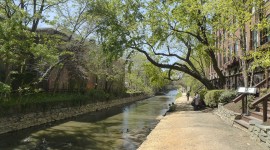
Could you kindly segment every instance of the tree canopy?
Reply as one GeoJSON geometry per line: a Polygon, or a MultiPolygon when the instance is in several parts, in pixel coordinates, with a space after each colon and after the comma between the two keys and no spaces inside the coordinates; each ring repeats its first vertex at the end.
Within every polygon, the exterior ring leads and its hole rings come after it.
{"type": "MultiPolygon", "coordinates": [[[[215,46],[218,37],[215,33],[220,30],[224,30],[231,35],[236,35],[237,30],[241,30],[239,37],[235,36],[228,37],[234,39],[239,40],[243,52],[246,52],[247,48],[246,34],[245,27],[251,23],[253,14],[252,9],[259,9],[263,6],[264,0],[248,0],[243,2],[235,0],[225,1],[224,0],[216,1],[205,0],[201,1],[188,0],[156,1],[149,0],[145,1],[115,0],[112,1],[102,0],[91,2],[89,13],[96,15],[103,19],[100,20],[100,25],[97,31],[103,40],[102,44],[106,50],[118,55],[122,55],[123,51],[130,49],[136,50],[144,54],[151,63],[159,67],[183,72],[198,80],[209,89],[216,88],[211,83],[205,73],[205,69],[211,65],[215,71],[222,86],[225,84],[225,76],[219,66],[217,60],[216,53],[221,51],[215,46]],[[161,57],[161,59],[156,59],[156,57],[161,57]]],[[[257,27],[258,31],[265,20],[250,26],[250,28],[257,27]]],[[[244,56],[242,60],[243,71],[247,70],[247,65],[244,56]]]]}
{"type": "Polygon", "coordinates": [[[188,74],[197,79],[210,89],[214,88],[204,73],[207,65],[208,67],[210,62],[213,64],[214,68],[219,75],[221,80],[224,80],[223,75],[217,65],[217,61],[215,55],[214,39],[210,22],[212,21],[212,17],[209,17],[208,9],[203,2],[189,0],[185,1],[115,1],[109,1],[104,0],[100,1],[97,1],[92,4],[89,13],[93,13],[105,19],[101,20],[98,32],[103,39],[102,43],[105,49],[112,52],[116,55],[122,55],[123,51],[127,49],[133,49],[145,54],[149,61],[156,66],[167,69],[180,71],[188,74]],[[195,56],[204,57],[198,60],[195,56]],[[156,57],[162,57],[157,61],[156,57]],[[197,63],[201,65],[196,65],[197,63]]]}
{"type": "Polygon", "coordinates": [[[153,65],[147,64],[141,65],[144,71],[144,75],[148,76],[150,88],[158,89],[163,83],[160,77],[167,73],[170,81],[183,76],[177,72],[184,73],[199,81],[209,89],[217,88],[209,79],[208,70],[211,66],[216,73],[221,84],[225,85],[225,76],[220,67],[217,58],[217,53],[223,53],[223,49],[216,47],[219,40],[225,40],[225,36],[221,39],[216,33],[222,30],[227,37],[239,42],[243,53],[240,58],[243,73],[247,79],[247,59],[254,59],[253,68],[261,64],[268,68],[268,55],[262,55],[261,51],[251,54],[247,53],[246,29],[247,25],[252,31],[268,30],[269,22],[262,12],[266,9],[263,0],[248,0],[244,1],[232,0],[202,0],[198,1],[190,0],[163,0],[159,1],[151,0],[59,0],[5,0],[0,2],[0,67],[2,71],[0,77],[1,85],[9,90],[11,85],[15,91],[21,88],[35,87],[48,77],[51,71],[56,68],[62,69],[64,65],[69,64],[78,78],[85,78],[84,70],[104,77],[108,84],[120,79],[116,75],[122,75],[121,68],[117,68],[112,62],[118,59],[123,59],[125,55],[135,56],[131,53],[139,52],[145,55],[145,58],[153,65]],[[45,24],[55,28],[52,30],[38,28],[45,24]],[[258,22],[252,23],[254,15],[262,16],[258,22]],[[90,51],[85,55],[78,54],[85,51],[90,51]],[[97,63],[90,63],[93,56],[92,61],[97,63]]]}

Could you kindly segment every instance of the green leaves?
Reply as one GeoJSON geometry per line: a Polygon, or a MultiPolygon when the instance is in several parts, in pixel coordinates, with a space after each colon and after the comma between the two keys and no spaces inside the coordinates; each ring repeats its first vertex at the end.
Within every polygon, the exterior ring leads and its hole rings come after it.
{"type": "Polygon", "coordinates": [[[148,62],[149,63],[144,63],[143,66],[143,70],[145,71],[146,77],[150,81],[148,81],[150,85],[153,89],[160,89],[165,86],[168,81],[165,79],[167,76],[166,72],[162,71],[162,69],[157,67],[152,64],[148,62]]]}
{"type": "Polygon", "coordinates": [[[166,79],[167,75],[166,71],[161,69],[161,68],[155,66],[149,62],[147,62],[146,58],[141,54],[136,53],[131,59],[130,62],[133,65],[129,65],[130,68],[127,69],[131,70],[126,74],[126,82],[128,90],[128,92],[133,93],[145,93],[152,94],[157,91],[161,89],[170,82],[166,79]]]}
{"type": "Polygon", "coordinates": [[[1,82],[0,83],[0,94],[7,94],[11,92],[11,87],[8,85],[1,82]]]}
{"type": "Polygon", "coordinates": [[[253,58],[253,61],[250,69],[252,70],[256,70],[254,69],[258,67],[266,68],[270,67],[270,48],[265,48],[267,49],[255,51],[250,53],[250,57],[248,58],[253,58]]]}
{"type": "Polygon", "coordinates": [[[21,63],[21,61],[23,61],[22,55],[25,55],[26,58],[27,56],[25,54],[29,53],[29,47],[33,42],[34,39],[31,37],[33,37],[30,31],[28,31],[21,25],[16,22],[14,22],[11,20],[7,20],[0,22],[0,58],[6,62],[7,63],[21,63]]]}

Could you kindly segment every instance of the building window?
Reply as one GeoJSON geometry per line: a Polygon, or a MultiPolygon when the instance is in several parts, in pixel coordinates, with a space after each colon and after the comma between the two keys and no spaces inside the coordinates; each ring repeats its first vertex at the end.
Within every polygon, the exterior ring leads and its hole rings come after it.
{"type": "Polygon", "coordinates": [[[239,46],[238,45],[238,41],[235,41],[234,48],[234,53],[236,57],[238,56],[238,52],[239,46]]]}
{"type": "MultiPolygon", "coordinates": [[[[261,38],[260,42],[261,46],[262,45],[270,41],[270,27],[263,29],[260,34],[260,40],[261,38]]],[[[268,15],[267,20],[270,21],[270,15],[268,15]]]]}
{"type": "Polygon", "coordinates": [[[251,31],[251,49],[253,49],[257,48],[258,44],[258,36],[257,38],[258,34],[256,30],[252,30],[254,31],[251,31]]]}
{"type": "Polygon", "coordinates": [[[229,52],[228,50],[229,57],[228,55],[228,60],[230,60],[232,56],[233,50],[232,46],[230,45],[228,48],[229,52]]]}

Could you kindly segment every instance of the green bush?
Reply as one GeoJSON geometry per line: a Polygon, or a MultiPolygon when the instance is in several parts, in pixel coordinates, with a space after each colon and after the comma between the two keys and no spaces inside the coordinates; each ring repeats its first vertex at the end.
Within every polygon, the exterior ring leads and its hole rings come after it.
{"type": "Polygon", "coordinates": [[[200,91],[199,92],[201,100],[204,100],[205,98],[205,94],[206,94],[208,90],[206,89],[204,89],[200,91]]]}
{"type": "Polygon", "coordinates": [[[210,90],[212,91],[208,91],[205,95],[205,99],[204,100],[207,106],[211,107],[215,107],[217,106],[219,102],[219,99],[220,95],[225,91],[223,90],[210,90]]]}
{"type": "Polygon", "coordinates": [[[220,96],[218,100],[219,103],[228,103],[232,100],[237,97],[237,91],[233,91],[229,90],[228,91],[224,91],[220,96]]]}
{"type": "Polygon", "coordinates": [[[0,83],[0,94],[9,94],[11,91],[11,87],[8,85],[1,82],[0,83]]]}

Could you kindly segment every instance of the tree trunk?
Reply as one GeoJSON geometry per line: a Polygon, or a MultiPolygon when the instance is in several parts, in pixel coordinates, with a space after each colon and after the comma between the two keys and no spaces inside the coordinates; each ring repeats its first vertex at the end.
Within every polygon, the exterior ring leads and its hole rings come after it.
{"type": "MultiPolygon", "coordinates": [[[[187,74],[191,76],[199,81],[206,86],[207,89],[212,90],[210,89],[215,89],[215,87],[211,82],[210,80],[200,74],[195,71],[192,70],[185,65],[183,64],[174,64],[176,65],[165,64],[159,63],[157,62],[153,59],[151,57],[147,52],[137,47],[130,47],[134,49],[135,49],[144,54],[149,62],[150,62],[154,65],[160,68],[164,68],[171,69],[186,73],[187,74]]],[[[220,72],[222,75],[223,76],[222,72],[220,70],[220,72]]]]}
{"type": "Polygon", "coordinates": [[[208,53],[211,58],[212,62],[211,60],[213,68],[217,74],[219,78],[219,82],[222,87],[226,84],[226,80],[225,77],[222,72],[218,66],[218,64],[217,60],[215,56],[215,54],[213,50],[209,50],[209,51],[208,53]]]}
{"type": "Polygon", "coordinates": [[[5,65],[5,70],[4,68],[5,72],[5,76],[4,83],[9,84],[10,82],[10,75],[11,67],[7,62],[5,65]]]}
{"type": "MultiPolygon", "coordinates": [[[[242,29],[240,31],[240,44],[242,48],[243,56],[246,57],[247,55],[246,50],[247,52],[246,37],[245,25],[242,25],[242,29]]],[[[241,62],[242,66],[242,73],[244,80],[244,85],[246,89],[248,86],[248,67],[247,60],[243,59],[241,59],[242,63],[241,62]]]]}
{"type": "Polygon", "coordinates": [[[215,88],[217,87],[214,87],[212,83],[207,79],[208,80],[204,79],[200,79],[202,80],[198,80],[209,90],[217,89],[215,88]]]}
{"type": "Polygon", "coordinates": [[[108,89],[109,94],[110,93],[112,89],[113,81],[112,81],[110,83],[109,81],[108,89]]]}
{"type": "Polygon", "coordinates": [[[58,89],[59,91],[58,87],[59,89],[59,82],[60,76],[62,72],[64,67],[62,67],[58,70],[57,74],[54,85],[54,92],[55,94],[58,89]]]}
{"type": "Polygon", "coordinates": [[[242,60],[242,69],[243,67],[242,73],[244,80],[244,85],[246,89],[248,86],[248,75],[247,66],[247,62],[244,60],[242,60]]]}
{"type": "Polygon", "coordinates": [[[98,83],[98,76],[96,74],[95,81],[95,87],[93,88],[97,89],[98,83]]]}
{"type": "Polygon", "coordinates": [[[39,23],[40,19],[39,17],[42,15],[44,8],[45,4],[45,0],[42,0],[40,8],[38,11],[37,13],[37,8],[36,9],[37,4],[36,0],[32,1],[34,2],[33,15],[36,15],[34,14],[38,13],[39,16],[38,17],[34,19],[33,20],[31,31],[34,32],[36,31],[39,23]]]}

